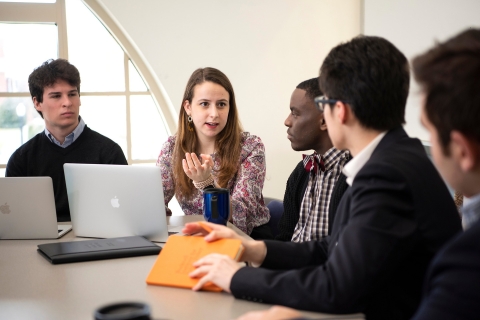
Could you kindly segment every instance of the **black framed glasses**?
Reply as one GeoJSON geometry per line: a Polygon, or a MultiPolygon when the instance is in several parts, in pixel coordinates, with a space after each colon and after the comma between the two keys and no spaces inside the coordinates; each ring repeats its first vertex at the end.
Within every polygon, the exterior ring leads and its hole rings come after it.
{"type": "Polygon", "coordinates": [[[324,96],[319,96],[315,98],[314,97],[314,101],[316,106],[320,112],[324,112],[325,108],[325,104],[334,104],[338,102],[343,100],[331,99],[326,99],[326,97],[324,96]]]}

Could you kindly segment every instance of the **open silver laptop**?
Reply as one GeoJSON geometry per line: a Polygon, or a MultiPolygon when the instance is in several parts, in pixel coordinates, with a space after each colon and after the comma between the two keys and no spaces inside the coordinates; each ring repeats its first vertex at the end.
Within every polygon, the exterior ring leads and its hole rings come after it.
{"type": "Polygon", "coordinates": [[[64,169],[69,205],[73,228],[76,236],[86,237],[107,238],[141,235],[152,241],[165,242],[168,237],[168,232],[160,168],[153,166],[133,166],[94,164],[80,164],[66,163],[64,169]]]}
{"type": "Polygon", "coordinates": [[[61,237],[72,229],[72,225],[58,225],[56,216],[55,203],[52,180],[50,177],[8,177],[4,178],[0,178],[0,239],[55,239],[61,237]]]}

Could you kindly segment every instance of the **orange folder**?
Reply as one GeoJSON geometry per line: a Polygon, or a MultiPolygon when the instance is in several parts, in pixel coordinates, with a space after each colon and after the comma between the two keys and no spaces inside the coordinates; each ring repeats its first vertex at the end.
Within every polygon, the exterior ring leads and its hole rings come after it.
{"type": "MultiPolygon", "coordinates": [[[[185,288],[192,288],[198,281],[198,279],[190,278],[188,274],[194,270],[193,263],[203,257],[211,253],[225,254],[238,262],[244,249],[239,239],[222,239],[212,242],[206,242],[202,236],[174,236],[169,237],[165,245],[162,249],[146,280],[147,284],[169,286],[185,288]]],[[[222,291],[222,289],[212,283],[207,283],[201,290],[214,291],[222,291]]]]}

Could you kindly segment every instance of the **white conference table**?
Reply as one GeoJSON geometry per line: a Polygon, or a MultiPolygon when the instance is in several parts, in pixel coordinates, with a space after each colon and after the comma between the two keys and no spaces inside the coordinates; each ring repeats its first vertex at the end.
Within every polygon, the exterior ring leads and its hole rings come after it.
{"type": "MultiPolygon", "coordinates": [[[[93,319],[94,310],[107,304],[123,302],[141,302],[150,305],[152,319],[234,319],[248,311],[268,309],[270,305],[240,300],[225,292],[196,292],[186,289],[147,285],[145,280],[156,259],[156,255],[53,265],[35,251],[38,244],[60,241],[80,241],[88,239],[77,238],[72,231],[58,240],[0,240],[0,319],[34,319],[38,320],[93,319]]],[[[316,319],[364,319],[363,315],[332,315],[308,312],[304,312],[304,316],[316,319]]],[[[170,225],[179,226],[188,222],[201,220],[203,216],[174,216],[168,218],[170,225]]],[[[241,233],[238,229],[229,223],[230,227],[241,233]]]]}

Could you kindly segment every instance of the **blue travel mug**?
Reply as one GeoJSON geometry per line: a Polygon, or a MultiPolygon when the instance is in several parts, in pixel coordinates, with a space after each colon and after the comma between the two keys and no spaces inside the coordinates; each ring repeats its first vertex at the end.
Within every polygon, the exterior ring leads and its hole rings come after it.
{"type": "Polygon", "coordinates": [[[208,188],[203,190],[203,214],[206,221],[218,224],[226,225],[228,221],[230,214],[230,197],[228,189],[220,188],[208,188]]]}

